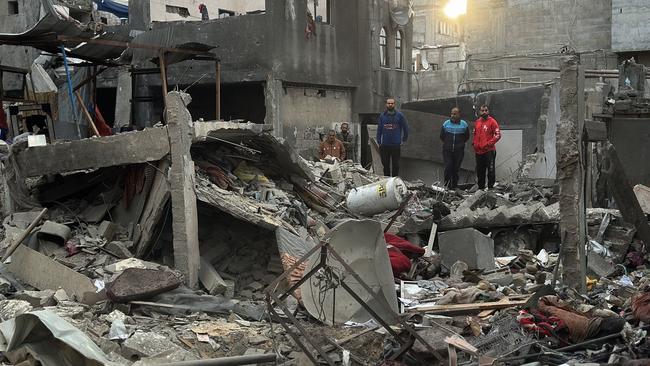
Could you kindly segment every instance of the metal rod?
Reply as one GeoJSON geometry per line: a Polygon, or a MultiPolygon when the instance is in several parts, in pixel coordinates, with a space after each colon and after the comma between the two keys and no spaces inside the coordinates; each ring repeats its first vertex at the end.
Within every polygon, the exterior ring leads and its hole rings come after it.
{"type": "MultiPolygon", "coordinates": [[[[313,356],[311,352],[294,332],[284,321],[280,321],[281,326],[283,327],[298,346],[312,362],[314,365],[318,365],[317,359],[313,356]]],[[[272,300],[270,300],[270,295],[268,295],[269,312],[275,317],[280,318],[279,314],[275,310],[272,305],[272,300]]]]}
{"type": "Polygon", "coordinates": [[[392,217],[388,224],[382,232],[386,233],[394,223],[399,215],[401,215],[401,214],[406,207],[408,203],[413,196],[415,194],[411,193],[410,193],[401,204],[398,209],[392,217]]]}
{"type": "Polygon", "coordinates": [[[8,257],[12,255],[18,247],[33,230],[47,212],[49,210],[45,207],[34,220],[30,224],[27,228],[13,244],[9,247],[4,255],[0,261],[2,264],[6,261],[8,257]]]}
{"type": "MultiPolygon", "coordinates": [[[[310,337],[306,330],[297,320],[286,306],[285,304],[280,301],[274,294],[270,294],[277,306],[279,306],[300,333],[316,350],[319,354],[329,365],[334,366],[334,362],[330,359],[326,352],[319,346],[312,342],[313,337],[310,337]]],[[[298,337],[296,336],[294,340],[298,337]]]]}
{"type": "Polygon", "coordinates": [[[275,362],[277,359],[277,354],[273,353],[266,354],[261,354],[245,355],[239,356],[197,360],[189,361],[175,362],[162,364],[162,366],[226,366],[247,365],[251,364],[275,362]]]}
{"type": "Polygon", "coordinates": [[[216,120],[221,120],[221,64],[219,60],[217,60],[216,63],[215,85],[216,89],[216,120]]]}

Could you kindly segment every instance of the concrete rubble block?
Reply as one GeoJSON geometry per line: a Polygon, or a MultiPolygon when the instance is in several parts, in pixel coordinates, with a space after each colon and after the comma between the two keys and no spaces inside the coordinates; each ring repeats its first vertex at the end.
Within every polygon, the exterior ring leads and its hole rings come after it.
{"type": "Polygon", "coordinates": [[[635,195],[641,207],[642,211],[646,214],[650,214],[650,187],[640,184],[636,184],[633,189],[635,195]]]}
{"type": "Polygon", "coordinates": [[[109,221],[102,221],[98,229],[98,236],[103,238],[110,242],[113,238],[117,229],[116,225],[109,221]]]}
{"type": "Polygon", "coordinates": [[[174,273],[168,271],[134,268],[125,269],[108,287],[106,293],[108,298],[114,302],[121,303],[130,301],[148,299],[158,294],[166,292],[176,288],[180,285],[180,281],[174,273]]]}
{"type": "Polygon", "coordinates": [[[168,339],[163,335],[156,333],[137,330],[131,337],[124,341],[122,345],[122,356],[130,360],[135,361],[144,358],[168,355],[179,352],[182,354],[179,360],[193,360],[195,357],[168,339]]]}
{"type": "Polygon", "coordinates": [[[493,193],[487,191],[479,190],[466,199],[459,205],[457,209],[458,211],[467,209],[474,210],[480,206],[484,206],[489,205],[489,201],[494,201],[493,204],[496,203],[496,198],[493,193]]]}
{"type": "Polygon", "coordinates": [[[41,228],[37,234],[39,238],[48,239],[52,241],[55,241],[60,244],[64,244],[71,236],[71,229],[66,225],[61,224],[48,220],[44,222],[41,228]]]}
{"type": "Polygon", "coordinates": [[[44,290],[42,291],[23,291],[15,295],[14,298],[18,300],[23,300],[28,302],[31,306],[36,307],[40,307],[53,306],[57,303],[54,297],[55,292],[52,290],[44,290]]]}
{"type": "Polygon", "coordinates": [[[527,211],[525,215],[526,218],[530,221],[536,221],[535,219],[535,215],[538,211],[542,211],[542,213],[545,206],[542,202],[536,202],[532,204],[527,206],[527,211]]]}
{"type": "Polygon", "coordinates": [[[226,292],[228,288],[227,284],[210,262],[206,258],[201,257],[199,273],[199,279],[209,294],[214,295],[218,294],[222,294],[226,292]]]}
{"type": "Polygon", "coordinates": [[[70,299],[65,290],[63,289],[58,289],[54,294],[53,296],[55,301],[58,303],[60,303],[66,301],[70,301],[70,299]]]}
{"type": "Polygon", "coordinates": [[[515,206],[508,209],[505,213],[507,217],[507,223],[520,223],[530,221],[530,217],[527,217],[528,209],[527,205],[523,204],[520,204],[515,206]]]}
{"type": "Polygon", "coordinates": [[[224,293],[224,296],[231,299],[234,298],[235,294],[235,289],[236,285],[235,281],[231,280],[224,280],[224,281],[226,285],[226,289],[224,293]]]}
{"type": "Polygon", "coordinates": [[[132,252],[128,249],[125,243],[118,241],[111,241],[104,246],[105,249],[116,255],[120,258],[123,259],[132,258],[133,256],[132,252]]]}
{"type": "Polygon", "coordinates": [[[10,291],[11,291],[12,285],[10,281],[5,278],[1,276],[0,277],[0,294],[4,294],[10,291]]]}
{"type": "Polygon", "coordinates": [[[264,289],[264,285],[262,283],[255,281],[250,283],[245,287],[254,291],[260,291],[264,289]]]}
{"type": "Polygon", "coordinates": [[[439,233],[438,238],[439,248],[443,266],[450,268],[457,261],[461,261],[467,263],[470,269],[484,269],[489,270],[494,269],[495,265],[494,260],[494,243],[493,239],[472,228],[466,228],[457,230],[447,231],[439,233]]]}
{"type": "Polygon", "coordinates": [[[513,275],[510,273],[497,272],[499,273],[495,273],[485,276],[484,275],[484,279],[489,282],[496,285],[505,287],[510,286],[513,282],[513,275]]]}
{"type": "Polygon", "coordinates": [[[0,320],[4,321],[10,319],[14,318],[17,316],[31,311],[32,307],[29,302],[22,300],[0,300],[0,320]]]}

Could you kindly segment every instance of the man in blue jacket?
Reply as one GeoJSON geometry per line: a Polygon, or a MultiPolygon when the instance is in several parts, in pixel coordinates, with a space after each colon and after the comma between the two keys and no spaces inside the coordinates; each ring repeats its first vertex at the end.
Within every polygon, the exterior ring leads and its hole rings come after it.
{"type": "Polygon", "coordinates": [[[444,183],[447,188],[451,189],[455,189],[458,183],[460,167],[464,157],[465,142],[469,140],[470,135],[468,123],[460,118],[460,109],[456,107],[451,110],[451,118],[445,121],[442,126],[440,134],[440,138],[443,143],[443,159],[445,167],[444,170],[444,183]]]}
{"type": "Polygon", "coordinates": [[[395,98],[388,98],[386,101],[386,110],[380,114],[379,119],[377,133],[377,141],[379,145],[380,153],[385,176],[399,176],[399,164],[401,149],[401,144],[406,142],[408,137],[408,124],[406,119],[403,114],[395,109],[395,98]]]}

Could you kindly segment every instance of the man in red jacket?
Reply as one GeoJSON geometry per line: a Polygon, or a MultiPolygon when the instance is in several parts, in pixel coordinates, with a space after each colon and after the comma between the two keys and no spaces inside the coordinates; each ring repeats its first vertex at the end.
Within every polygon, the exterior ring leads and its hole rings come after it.
{"type": "Polygon", "coordinates": [[[501,136],[498,122],[489,114],[489,109],[487,105],[480,106],[480,117],[475,121],[473,141],[472,144],[476,154],[476,164],[477,182],[479,189],[485,189],[485,184],[486,172],[487,170],[487,185],[488,189],[494,188],[495,180],[495,166],[496,150],[495,145],[499,140],[501,136]]]}

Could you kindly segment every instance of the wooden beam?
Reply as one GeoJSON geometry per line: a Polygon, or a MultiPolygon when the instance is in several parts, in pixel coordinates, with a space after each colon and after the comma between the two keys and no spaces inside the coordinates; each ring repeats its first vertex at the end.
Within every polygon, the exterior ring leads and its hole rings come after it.
{"type": "Polygon", "coordinates": [[[95,72],[94,72],[88,77],[81,82],[76,86],[74,87],[73,91],[77,91],[87,84],[89,82],[96,78],[99,75],[108,69],[109,69],[109,67],[105,67],[101,69],[100,69],[95,72]]]}
{"type": "Polygon", "coordinates": [[[83,99],[78,91],[74,92],[83,114],[95,136],[100,137],[101,137],[93,121],[92,117],[87,109],[83,100],[83,99]]]}

